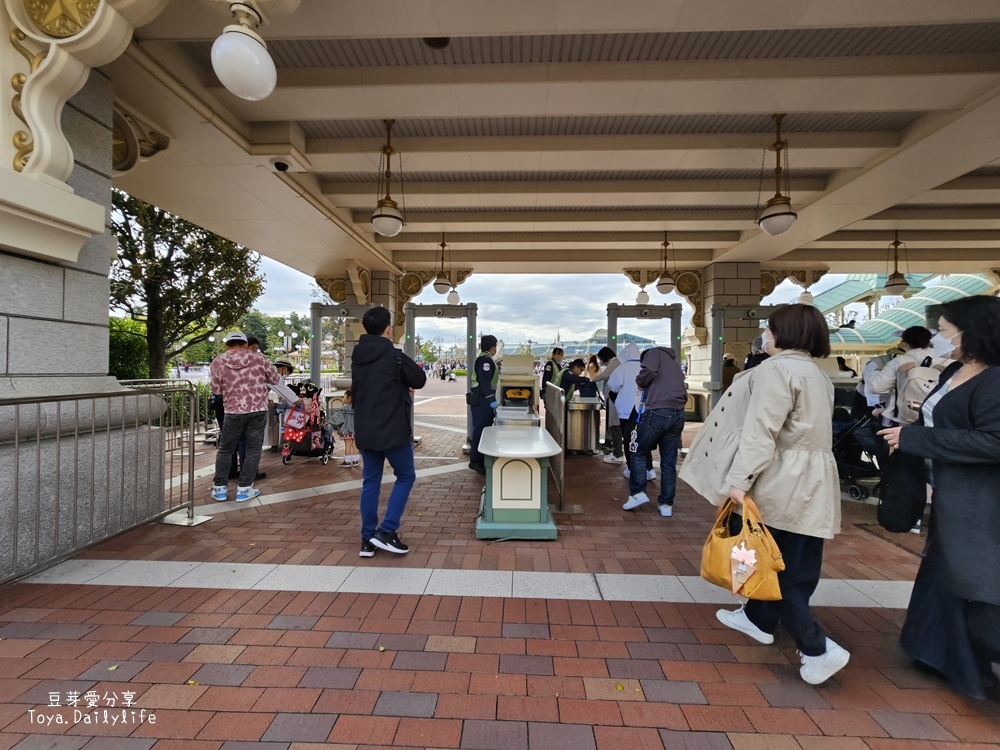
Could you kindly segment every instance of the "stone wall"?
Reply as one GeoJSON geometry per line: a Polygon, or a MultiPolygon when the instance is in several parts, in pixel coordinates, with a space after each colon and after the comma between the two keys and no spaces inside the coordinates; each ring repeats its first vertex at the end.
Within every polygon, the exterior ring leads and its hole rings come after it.
{"type": "MultiPolygon", "coordinates": [[[[108,378],[108,330],[109,267],[117,245],[109,231],[90,239],[82,248],[77,262],[63,264],[0,252],[0,396],[101,391],[117,388],[113,379],[108,378]]],[[[107,77],[95,69],[83,89],[67,103],[62,115],[62,125],[74,152],[74,169],[68,181],[77,195],[106,206],[106,225],[110,223],[113,89],[107,77]]]]}

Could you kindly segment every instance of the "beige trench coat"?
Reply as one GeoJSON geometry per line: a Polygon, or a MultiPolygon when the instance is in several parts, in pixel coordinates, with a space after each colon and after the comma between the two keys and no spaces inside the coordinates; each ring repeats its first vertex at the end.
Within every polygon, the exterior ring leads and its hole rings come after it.
{"type": "Polygon", "coordinates": [[[797,351],[784,351],[739,375],[711,412],[695,440],[680,471],[680,477],[716,506],[728,497],[730,485],[747,491],[759,506],[765,524],[773,528],[828,539],[840,531],[841,516],[839,478],[832,450],[832,416],[834,393],[832,382],[806,353],[797,351]]]}

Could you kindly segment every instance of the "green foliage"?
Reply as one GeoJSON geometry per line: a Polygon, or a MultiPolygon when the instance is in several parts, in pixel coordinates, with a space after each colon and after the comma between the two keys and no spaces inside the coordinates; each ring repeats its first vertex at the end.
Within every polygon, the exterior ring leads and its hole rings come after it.
{"type": "Polygon", "coordinates": [[[145,327],[142,322],[129,319],[110,317],[109,322],[109,373],[120,380],[144,379],[149,377],[148,352],[145,327]]]}
{"type": "Polygon", "coordinates": [[[258,274],[261,256],[248,249],[120,191],[113,191],[112,230],[119,240],[119,252],[111,268],[111,308],[122,311],[132,318],[145,321],[150,377],[164,378],[168,362],[192,345],[208,338],[217,325],[230,330],[246,314],[263,291],[264,277],[258,274]]]}
{"type": "Polygon", "coordinates": [[[267,354],[270,354],[270,348],[275,342],[275,338],[269,338],[270,324],[273,319],[256,310],[251,310],[238,321],[236,327],[248,335],[256,336],[260,343],[260,351],[267,354]]]}

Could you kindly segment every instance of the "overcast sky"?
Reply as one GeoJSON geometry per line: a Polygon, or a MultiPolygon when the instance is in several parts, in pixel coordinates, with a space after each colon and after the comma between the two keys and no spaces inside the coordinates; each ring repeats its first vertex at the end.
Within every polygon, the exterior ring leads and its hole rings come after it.
{"type": "MultiPolygon", "coordinates": [[[[543,274],[500,275],[472,274],[458,289],[462,303],[475,302],[478,306],[478,327],[481,332],[496,335],[509,349],[530,339],[535,342],[550,343],[558,336],[562,342],[588,339],[597,329],[607,327],[607,303],[634,304],[638,288],[623,275],[543,274]]],[[[265,314],[280,316],[293,311],[309,315],[311,278],[264,256],[261,268],[267,278],[264,294],[254,307],[265,314]]],[[[451,346],[465,336],[465,320],[440,320],[436,318],[418,318],[416,332],[423,339],[440,339],[443,346],[451,346]]],[[[633,333],[665,343],[669,338],[669,322],[634,319],[619,321],[619,332],[633,333]]],[[[770,304],[793,301],[802,290],[786,280],[766,302],[770,304]]],[[[650,304],[685,303],[684,325],[691,319],[687,303],[675,294],[661,295],[649,287],[650,304]]],[[[446,295],[438,295],[429,284],[413,302],[419,304],[444,304],[446,295]]],[[[827,275],[810,289],[817,294],[845,280],[844,275],[827,275]]]]}

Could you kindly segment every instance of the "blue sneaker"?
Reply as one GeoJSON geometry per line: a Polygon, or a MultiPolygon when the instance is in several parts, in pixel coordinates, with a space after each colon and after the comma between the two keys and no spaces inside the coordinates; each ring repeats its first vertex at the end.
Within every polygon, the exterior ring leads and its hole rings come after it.
{"type": "Polygon", "coordinates": [[[236,498],[236,503],[242,503],[259,496],[260,490],[250,486],[248,487],[238,487],[236,498]]]}
{"type": "Polygon", "coordinates": [[[223,502],[227,500],[228,486],[213,486],[211,494],[212,499],[218,501],[223,502]]]}

